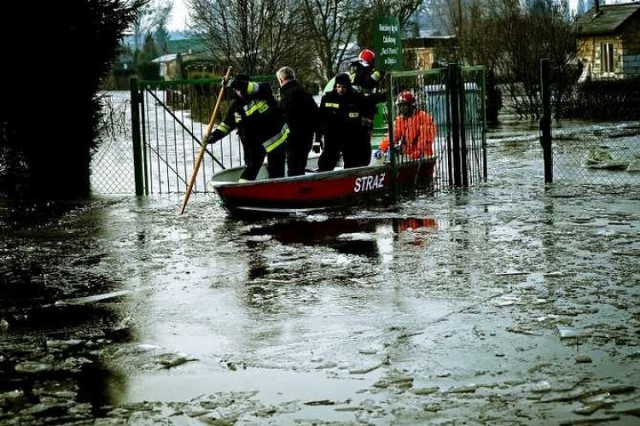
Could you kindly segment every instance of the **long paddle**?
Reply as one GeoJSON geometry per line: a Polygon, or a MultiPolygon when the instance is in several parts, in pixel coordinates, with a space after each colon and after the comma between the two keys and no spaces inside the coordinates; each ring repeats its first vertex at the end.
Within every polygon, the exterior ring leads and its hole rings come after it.
{"type": "Polygon", "coordinates": [[[230,76],[232,66],[229,66],[225,76],[221,83],[221,86],[217,100],[203,140],[201,144],[201,149],[194,165],[194,169],[187,188],[179,214],[183,214],[195,183],[196,177],[205,152],[206,152],[207,140],[212,131],[220,106],[224,93],[225,86],[230,76]]]}

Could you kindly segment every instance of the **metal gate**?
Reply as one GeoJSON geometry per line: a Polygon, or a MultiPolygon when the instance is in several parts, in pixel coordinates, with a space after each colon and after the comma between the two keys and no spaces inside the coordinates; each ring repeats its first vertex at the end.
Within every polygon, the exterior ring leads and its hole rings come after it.
{"type": "MultiPolygon", "coordinates": [[[[132,119],[134,158],[136,173],[136,193],[140,195],[154,193],[185,193],[201,146],[204,135],[220,90],[221,78],[209,80],[181,81],[131,81],[132,119]]],[[[207,180],[212,174],[221,169],[242,165],[242,147],[237,135],[234,131],[230,136],[207,148],[193,187],[193,192],[207,192],[207,180]]],[[[229,102],[223,100],[219,117],[224,117],[229,102]]]]}
{"type": "MultiPolygon", "coordinates": [[[[485,75],[483,67],[461,67],[453,63],[445,69],[399,72],[393,72],[390,76],[391,93],[396,94],[403,90],[408,90],[415,96],[418,108],[431,115],[436,125],[436,137],[434,145],[434,152],[437,157],[436,172],[433,189],[441,189],[447,187],[467,187],[487,180],[487,173],[485,115],[485,75]]],[[[387,109],[391,111],[391,124],[396,113],[393,103],[396,97],[388,97],[387,109]]]]}

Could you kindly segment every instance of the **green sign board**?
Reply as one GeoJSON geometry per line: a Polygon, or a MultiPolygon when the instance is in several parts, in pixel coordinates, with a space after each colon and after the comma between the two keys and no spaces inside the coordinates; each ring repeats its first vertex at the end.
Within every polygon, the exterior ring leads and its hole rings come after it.
{"type": "Polygon", "coordinates": [[[397,71],[402,70],[402,41],[398,17],[378,17],[375,22],[376,67],[378,69],[385,71],[397,71]]]}

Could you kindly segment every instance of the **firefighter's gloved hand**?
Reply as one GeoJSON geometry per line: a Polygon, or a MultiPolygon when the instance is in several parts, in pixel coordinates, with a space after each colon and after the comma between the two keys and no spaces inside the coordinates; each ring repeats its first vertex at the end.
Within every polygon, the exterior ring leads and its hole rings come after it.
{"type": "Polygon", "coordinates": [[[313,144],[312,149],[314,153],[320,153],[320,152],[322,148],[322,141],[320,140],[316,140],[313,144]]]}
{"type": "Polygon", "coordinates": [[[220,139],[222,138],[221,132],[220,131],[216,129],[206,138],[205,143],[208,144],[212,144],[216,142],[220,139]]]}

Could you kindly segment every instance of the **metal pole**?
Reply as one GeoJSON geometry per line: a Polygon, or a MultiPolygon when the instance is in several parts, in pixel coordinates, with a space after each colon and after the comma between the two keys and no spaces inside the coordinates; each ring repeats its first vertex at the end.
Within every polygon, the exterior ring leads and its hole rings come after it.
{"type": "Polygon", "coordinates": [[[541,78],[542,116],[540,122],[540,140],[543,150],[544,168],[545,184],[553,183],[553,166],[552,145],[551,126],[550,81],[550,65],[548,59],[541,59],[541,78]]]}
{"type": "Polygon", "coordinates": [[[448,78],[450,93],[449,102],[450,106],[451,120],[452,150],[453,176],[453,182],[456,187],[460,187],[462,183],[461,181],[460,140],[460,102],[459,77],[460,77],[458,64],[448,64],[448,78]]]}
{"type": "Polygon", "coordinates": [[[140,130],[140,109],[139,111],[140,100],[138,88],[138,82],[136,78],[131,78],[130,83],[131,113],[132,131],[133,156],[135,183],[135,193],[139,196],[144,194],[143,172],[142,149],[141,150],[142,140],[140,130]]]}

